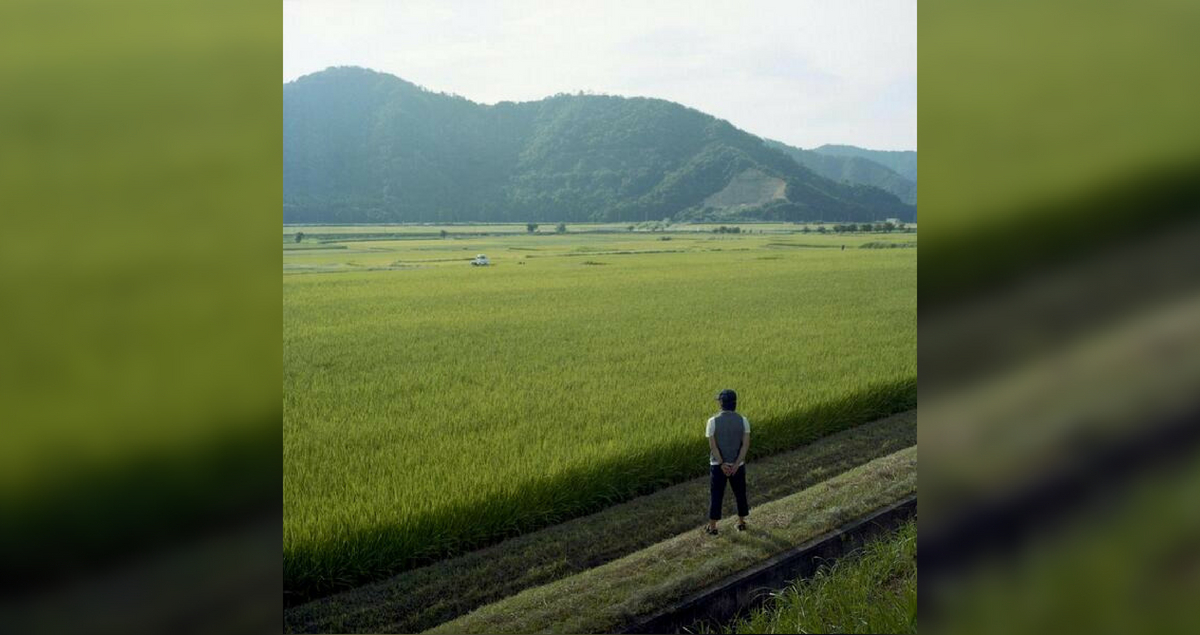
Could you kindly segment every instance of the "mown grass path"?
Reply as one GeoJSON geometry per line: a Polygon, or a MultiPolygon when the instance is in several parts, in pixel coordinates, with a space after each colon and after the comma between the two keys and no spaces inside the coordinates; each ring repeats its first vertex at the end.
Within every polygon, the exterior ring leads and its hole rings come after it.
{"type": "MultiPolygon", "coordinates": [[[[398,575],[390,579],[286,610],[285,629],[290,632],[419,632],[523,590],[557,580],[616,559],[696,527],[703,523],[708,479],[698,478],[575,520],[530,533],[478,551],[398,575]]],[[[752,505],[759,505],[794,493],[864,463],[917,443],[917,411],[910,411],[830,435],[798,450],[782,453],[748,464],[752,505]]],[[[734,514],[732,496],[727,498],[727,518],[734,514]]]]}
{"type": "Polygon", "coordinates": [[[754,523],[747,532],[724,532],[719,536],[707,536],[697,528],[587,571],[513,595],[430,630],[437,633],[618,633],[666,606],[849,521],[917,493],[917,446],[911,446],[857,467],[791,495],[759,506],[754,523]]]}

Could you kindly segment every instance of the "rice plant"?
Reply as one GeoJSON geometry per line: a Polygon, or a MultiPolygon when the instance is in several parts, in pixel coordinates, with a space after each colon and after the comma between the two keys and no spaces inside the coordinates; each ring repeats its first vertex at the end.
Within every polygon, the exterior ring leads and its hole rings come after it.
{"type": "MultiPolygon", "coordinates": [[[[283,276],[284,588],[295,599],[325,594],[588,512],[704,473],[707,466],[703,427],[718,389],[732,386],[743,396],[739,408],[753,422],[752,458],[794,447],[847,427],[916,405],[916,250],[788,250],[764,261],[765,239],[735,238],[726,251],[696,251],[613,256],[607,267],[580,267],[576,258],[546,255],[518,268],[519,253],[493,248],[495,266],[474,268],[456,262],[401,269],[283,276]]],[[[442,241],[407,241],[400,252],[297,254],[288,258],[378,258],[389,262],[448,246],[442,241]]],[[[492,239],[564,245],[585,237],[492,239]]],[[[474,256],[485,243],[464,242],[454,248],[474,256]]]]}

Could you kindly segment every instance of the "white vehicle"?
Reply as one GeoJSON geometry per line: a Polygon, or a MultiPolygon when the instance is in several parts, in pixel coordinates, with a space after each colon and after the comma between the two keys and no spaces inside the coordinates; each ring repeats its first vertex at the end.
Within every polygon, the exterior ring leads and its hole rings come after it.
{"type": "Polygon", "coordinates": [[[490,264],[490,261],[486,255],[482,254],[479,254],[469,263],[473,266],[486,266],[490,264]]]}

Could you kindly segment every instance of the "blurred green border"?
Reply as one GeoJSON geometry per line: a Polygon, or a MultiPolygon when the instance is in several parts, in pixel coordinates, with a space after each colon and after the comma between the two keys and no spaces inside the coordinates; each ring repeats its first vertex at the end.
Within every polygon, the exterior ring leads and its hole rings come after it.
{"type": "Polygon", "coordinates": [[[4,223],[0,227],[0,403],[4,403],[4,437],[0,447],[0,517],[5,530],[2,567],[25,591],[221,530],[246,519],[278,516],[281,503],[281,371],[279,257],[276,251],[281,213],[281,124],[282,6],[277,2],[112,0],[14,0],[0,4],[0,181],[4,223]]]}
{"type": "Polygon", "coordinates": [[[1033,0],[997,3],[927,0],[919,4],[921,210],[922,245],[920,291],[923,308],[932,308],[981,294],[1062,263],[1195,216],[1200,209],[1200,125],[1195,116],[1200,97],[1200,39],[1193,37],[1200,22],[1200,4],[1178,0],[1154,0],[1138,3],[1040,2],[1033,0]]]}

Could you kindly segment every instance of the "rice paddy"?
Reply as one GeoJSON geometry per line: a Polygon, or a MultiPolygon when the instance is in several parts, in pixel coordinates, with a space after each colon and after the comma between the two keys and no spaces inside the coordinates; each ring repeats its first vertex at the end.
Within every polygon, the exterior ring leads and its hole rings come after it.
{"type": "Polygon", "coordinates": [[[284,562],[285,591],[297,599],[319,596],[573,517],[702,474],[707,470],[703,423],[715,409],[712,399],[719,388],[735,388],[753,428],[751,458],[789,449],[856,424],[916,405],[916,249],[856,249],[881,236],[780,235],[781,230],[760,235],[629,233],[437,237],[328,244],[336,249],[285,250],[283,258],[284,562]],[[494,265],[474,268],[466,263],[478,253],[487,253],[494,265]]]}

